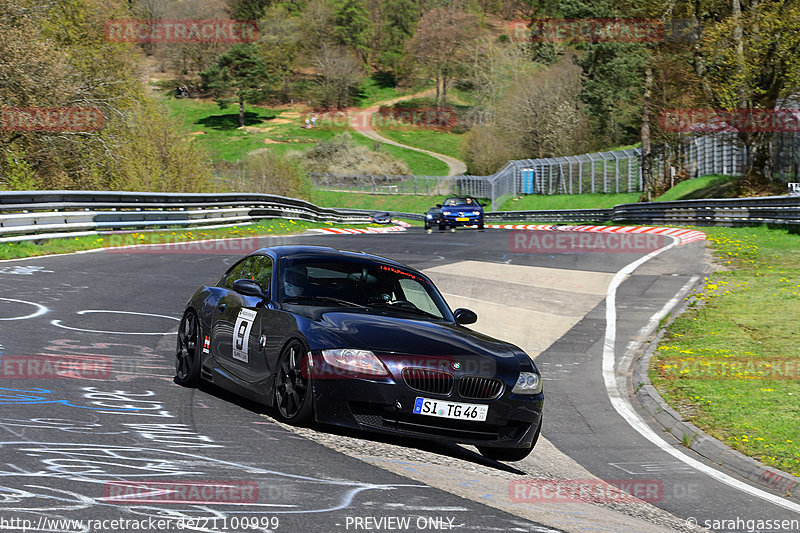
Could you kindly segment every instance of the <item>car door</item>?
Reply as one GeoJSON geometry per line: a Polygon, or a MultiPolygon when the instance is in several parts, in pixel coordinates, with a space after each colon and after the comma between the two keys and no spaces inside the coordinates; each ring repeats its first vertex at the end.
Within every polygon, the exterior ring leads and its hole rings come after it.
{"type": "Polygon", "coordinates": [[[266,302],[261,298],[240,294],[233,290],[233,283],[239,279],[248,279],[258,282],[265,292],[269,291],[272,274],[273,262],[269,256],[263,255],[249,256],[238,263],[228,272],[223,283],[225,291],[217,303],[212,340],[212,354],[220,366],[242,381],[249,383],[255,383],[264,379],[269,373],[266,357],[260,345],[260,335],[264,312],[269,310],[268,297],[266,302]]]}

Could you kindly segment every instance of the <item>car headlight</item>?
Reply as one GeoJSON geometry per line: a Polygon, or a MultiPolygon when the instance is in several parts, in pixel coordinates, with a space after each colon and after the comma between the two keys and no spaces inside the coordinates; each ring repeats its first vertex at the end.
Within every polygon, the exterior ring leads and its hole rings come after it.
{"type": "Polygon", "coordinates": [[[326,363],[338,369],[353,372],[378,376],[383,376],[388,375],[388,371],[380,359],[369,350],[347,349],[333,349],[331,350],[322,350],[322,356],[326,363]]]}
{"type": "Polygon", "coordinates": [[[511,393],[524,394],[539,394],[542,390],[542,382],[541,377],[538,373],[532,372],[520,372],[517,382],[513,388],[511,393]]]}
{"type": "Polygon", "coordinates": [[[447,216],[451,215],[451,212],[449,211],[444,211],[443,210],[442,215],[446,215],[447,216]]]}
{"type": "Polygon", "coordinates": [[[473,210],[472,215],[476,216],[480,215],[480,211],[474,211],[473,210]]]}
{"type": "Polygon", "coordinates": [[[426,214],[426,218],[428,219],[432,219],[433,217],[434,216],[430,214],[426,214]]]}

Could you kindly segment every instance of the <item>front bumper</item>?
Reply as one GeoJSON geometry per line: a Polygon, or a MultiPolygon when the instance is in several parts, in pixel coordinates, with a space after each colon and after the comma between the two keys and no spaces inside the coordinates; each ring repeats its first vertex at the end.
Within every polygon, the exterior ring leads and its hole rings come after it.
{"type": "Polygon", "coordinates": [[[356,377],[339,375],[334,377],[318,365],[324,365],[320,358],[315,358],[316,371],[312,380],[316,418],[319,422],[356,429],[408,437],[451,442],[486,447],[500,447],[507,448],[530,447],[542,415],[544,395],[525,395],[511,394],[512,385],[504,378],[505,385],[502,394],[495,399],[479,399],[462,398],[456,389],[446,396],[428,393],[410,388],[399,374],[392,371],[392,376],[383,378],[356,377]],[[489,405],[487,419],[481,422],[458,420],[422,415],[413,413],[413,407],[417,396],[455,402],[489,405]]]}
{"type": "Polygon", "coordinates": [[[440,220],[439,224],[453,227],[474,226],[484,224],[484,219],[483,215],[448,216],[443,215],[440,220]]]}

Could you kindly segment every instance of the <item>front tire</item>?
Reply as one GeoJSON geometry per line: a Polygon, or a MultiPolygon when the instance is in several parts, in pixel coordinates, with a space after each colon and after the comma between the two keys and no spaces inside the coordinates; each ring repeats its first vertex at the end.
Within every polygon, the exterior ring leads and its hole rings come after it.
{"type": "Polygon", "coordinates": [[[541,417],[530,447],[518,448],[500,448],[478,447],[479,452],[486,458],[498,461],[511,462],[519,461],[525,458],[531,453],[537,442],[541,431],[542,424],[541,417]]]}
{"type": "Polygon", "coordinates": [[[201,329],[197,313],[192,309],[188,309],[181,320],[177,337],[175,382],[180,385],[188,387],[196,387],[200,382],[201,355],[200,351],[201,341],[201,329]]]}
{"type": "Polygon", "coordinates": [[[286,346],[279,357],[274,396],[274,405],[276,413],[280,419],[293,424],[302,424],[311,420],[313,413],[313,402],[310,377],[307,365],[306,350],[300,341],[294,340],[286,346]]]}

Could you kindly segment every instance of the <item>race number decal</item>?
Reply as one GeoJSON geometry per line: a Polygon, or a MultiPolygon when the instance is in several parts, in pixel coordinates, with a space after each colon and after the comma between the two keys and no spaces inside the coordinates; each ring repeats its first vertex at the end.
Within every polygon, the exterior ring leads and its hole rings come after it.
{"type": "Polygon", "coordinates": [[[234,329],[232,358],[248,363],[248,341],[251,329],[257,313],[253,310],[249,309],[241,309],[237,318],[234,329]]]}

